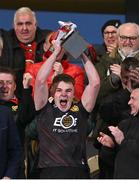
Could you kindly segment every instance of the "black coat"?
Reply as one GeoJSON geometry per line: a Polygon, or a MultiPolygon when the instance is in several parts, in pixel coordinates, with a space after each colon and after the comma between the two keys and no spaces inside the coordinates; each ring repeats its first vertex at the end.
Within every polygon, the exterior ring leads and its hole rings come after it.
{"type": "Polygon", "coordinates": [[[12,178],[17,178],[17,176],[19,169],[21,165],[21,146],[18,133],[16,127],[15,123],[13,119],[12,113],[10,109],[10,108],[1,105],[0,110],[0,179],[5,176],[12,178]]]}
{"type": "Polygon", "coordinates": [[[114,178],[123,179],[139,179],[139,114],[135,117],[132,116],[132,117],[124,121],[123,121],[119,124],[119,128],[123,131],[125,137],[121,144],[120,144],[118,152],[116,155],[115,164],[115,169],[114,178]]]}
{"type": "MultiPolygon", "coordinates": [[[[0,31],[3,38],[4,44],[2,55],[0,58],[0,66],[10,67],[11,68],[16,72],[17,78],[17,91],[16,95],[19,97],[21,95],[22,87],[22,82],[23,74],[25,70],[25,59],[24,52],[22,48],[20,48],[18,39],[17,39],[14,29],[7,31],[1,29],[1,31],[0,31]]],[[[36,62],[38,62],[42,61],[42,56],[44,52],[43,49],[43,44],[47,35],[50,31],[51,30],[43,30],[38,27],[37,28],[36,33],[35,40],[37,44],[36,50],[35,61],[36,62]]]]}
{"type": "Polygon", "coordinates": [[[0,100],[0,106],[3,105],[8,107],[12,110],[14,118],[14,120],[16,123],[19,133],[20,139],[23,145],[24,143],[24,130],[27,124],[29,124],[32,120],[33,119],[34,119],[36,113],[35,108],[34,102],[32,96],[32,89],[31,87],[27,89],[23,89],[22,94],[22,98],[20,99],[18,99],[18,103],[12,101],[8,101],[0,100]]]}

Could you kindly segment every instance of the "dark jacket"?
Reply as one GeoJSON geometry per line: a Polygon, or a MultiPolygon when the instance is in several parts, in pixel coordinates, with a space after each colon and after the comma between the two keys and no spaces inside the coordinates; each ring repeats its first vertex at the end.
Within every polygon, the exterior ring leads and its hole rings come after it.
{"type": "Polygon", "coordinates": [[[0,110],[0,178],[4,177],[5,176],[12,178],[17,178],[17,176],[21,163],[21,147],[19,137],[14,120],[13,119],[12,113],[10,109],[8,107],[4,106],[1,105],[0,110]]]}
{"type": "MultiPolygon", "coordinates": [[[[100,117],[103,118],[104,124],[105,122],[106,127],[111,125],[116,126],[118,125],[118,123],[127,118],[130,116],[130,108],[128,104],[128,102],[130,99],[130,92],[126,89],[121,88],[121,89],[114,93],[109,95],[105,98],[102,101],[99,110],[100,117]]],[[[104,130],[103,128],[102,130],[104,130]]]]}
{"type": "Polygon", "coordinates": [[[108,54],[104,54],[99,60],[96,64],[95,66],[99,74],[101,80],[101,84],[99,94],[97,100],[97,104],[98,102],[99,104],[102,99],[110,94],[111,94],[119,89],[119,85],[117,86],[113,86],[112,81],[111,83],[111,78],[110,65],[115,64],[113,63],[117,64],[121,64],[122,60],[121,62],[121,58],[118,53],[115,59],[114,59],[108,56],[108,54]]]}
{"type": "MultiPolygon", "coordinates": [[[[104,54],[95,65],[96,68],[99,74],[101,80],[101,84],[99,94],[97,99],[97,103],[99,104],[103,98],[115,92],[119,89],[121,88],[121,82],[120,77],[118,80],[118,77],[110,72],[110,65],[115,64],[121,64],[123,60],[122,59],[119,53],[118,52],[115,54],[115,58],[109,57],[109,55],[108,54],[104,54]],[[112,82],[112,79],[115,80],[115,83],[112,82]]],[[[139,54],[138,52],[135,56],[135,59],[136,57],[139,61],[139,54]]]]}
{"type": "Polygon", "coordinates": [[[119,179],[139,179],[139,140],[139,113],[137,116],[133,117],[133,116],[130,118],[126,120],[121,122],[119,125],[119,127],[122,131],[124,133],[124,137],[125,137],[121,144],[120,144],[118,152],[116,155],[115,163],[115,167],[114,178],[119,179]]]}
{"type": "Polygon", "coordinates": [[[23,89],[22,94],[22,98],[17,101],[17,102],[12,101],[8,101],[0,100],[0,106],[3,105],[7,106],[8,107],[12,110],[14,116],[14,120],[16,123],[19,133],[22,144],[24,144],[24,130],[27,124],[29,124],[35,116],[35,108],[33,99],[31,93],[32,95],[32,89],[31,87],[27,89],[23,89]]]}
{"type": "MultiPolygon", "coordinates": [[[[8,31],[2,30],[1,29],[1,34],[3,38],[4,44],[2,55],[0,58],[0,66],[10,67],[11,68],[16,72],[17,78],[17,92],[18,98],[21,94],[22,88],[22,82],[23,74],[25,70],[25,61],[24,50],[19,46],[19,42],[17,38],[14,30],[13,29],[8,31]]],[[[46,37],[50,30],[43,30],[38,27],[37,28],[36,33],[35,40],[37,44],[35,59],[35,62],[39,62],[42,61],[42,56],[44,52],[43,49],[43,44],[46,37]]]]}

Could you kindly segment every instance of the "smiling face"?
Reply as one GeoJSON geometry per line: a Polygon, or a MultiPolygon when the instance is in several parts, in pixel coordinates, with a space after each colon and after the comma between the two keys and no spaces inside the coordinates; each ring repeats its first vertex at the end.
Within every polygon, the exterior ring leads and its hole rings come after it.
{"type": "Polygon", "coordinates": [[[117,44],[117,28],[113,26],[107,26],[104,30],[103,34],[104,40],[104,44],[105,42],[106,47],[111,45],[112,44],[117,44]]]}
{"type": "Polygon", "coordinates": [[[0,97],[2,100],[6,100],[7,101],[14,97],[14,93],[16,89],[16,86],[14,78],[12,74],[2,73],[0,73],[0,97]]]}
{"type": "Polygon", "coordinates": [[[139,88],[138,88],[134,90],[133,90],[130,96],[130,99],[128,103],[130,105],[131,109],[131,115],[135,116],[136,115],[138,114],[139,110],[139,88]]]}
{"type": "Polygon", "coordinates": [[[74,98],[74,87],[72,83],[71,82],[67,83],[67,82],[66,82],[63,81],[59,82],[55,90],[54,96],[54,100],[56,105],[61,111],[65,112],[70,109],[71,106],[74,98]]]}
{"type": "Polygon", "coordinates": [[[139,27],[137,25],[129,23],[121,25],[118,31],[118,42],[119,48],[123,53],[126,57],[127,56],[136,51],[139,49],[139,27]]]}

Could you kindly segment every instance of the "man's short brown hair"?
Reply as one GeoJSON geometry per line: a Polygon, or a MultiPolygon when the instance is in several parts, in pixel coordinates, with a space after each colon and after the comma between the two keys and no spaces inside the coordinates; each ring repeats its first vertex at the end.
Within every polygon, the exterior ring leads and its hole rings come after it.
{"type": "Polygon", "coordinates": [[[0,74],[3,73],[7,74],[11,74],[12,75],[15,82],[16,82],[16,74],[15,73],[11,68],[3,67],[0,66],[0,74]]]}
{"type": "Polygon", "coordinates": [[[50,95],[53,96],[54,96],[56,89],[59,83],[62,81],[66,83],[72,83],[74,87],[75,83],[75,81],[73,77],[67,74],[60,74],[56,76],[55,76],[53,80],[52,84],[50,88],[50,95]]]}

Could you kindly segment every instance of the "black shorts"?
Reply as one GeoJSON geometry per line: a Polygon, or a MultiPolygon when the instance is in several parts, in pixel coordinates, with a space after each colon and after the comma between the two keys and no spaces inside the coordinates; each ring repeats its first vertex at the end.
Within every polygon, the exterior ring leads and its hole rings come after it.
{"type": "Polygon", "coordinates": [[[40,169],[40,179],[90,179],[90,172],[88,166],[78,167],[64,167],[58,166],[60,167],[49,167],[40,169]]]}

